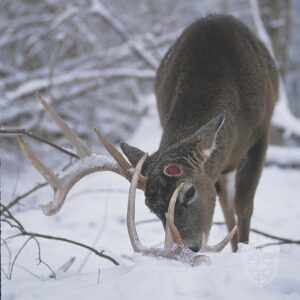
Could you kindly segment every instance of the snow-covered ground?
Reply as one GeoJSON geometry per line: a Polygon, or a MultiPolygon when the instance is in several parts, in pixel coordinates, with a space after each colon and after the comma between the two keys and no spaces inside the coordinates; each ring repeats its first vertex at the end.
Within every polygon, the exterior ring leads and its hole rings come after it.
{"type": "MultiPolygon", "coordinates": [[[[239,253],[232,254],[228,246],[221,254],[210,254],[212,264],[208,266],[191,267],[180,263],[133,254],[126,228],[126,216],[128,183],[117,175],[105,173],[98,173],[85,178],[73,188],[61,212],[54,217],[45,217],[38,208],[32,208],[25,211],[19,210],[15,215],[20,219],[27,230],[47,234],[69,238],[95,247],[114,257],[121,265],[117,266],[106,260],[92,254],[87,257],[88,251],[66,243],[40,239],[42,259],[55,271],[57,279],[50,278],[51,272],[43,264],[37,265],[38,249],[33,240],[24,248],[15,265],[11,280],[7,280],[2,274],[2,296],[4,300],[13,299],[63,299],[105,299],[165,299],[300,299],[300,246],[292,245],[254,250],[249,246],[240,245],[239,253]],[[62,266],[72,258],[76,259],[66,272],[62,266]]],[[[257,229],[288,238],[299,239],[300,200],[300,170],[284,169],[269,167],[264,170],[257,194],[252,226],[257,229]]],[[[149,99],[149,115],[138,125],[138,129],[129,142],[149,152],[154,151],[159,143],[160,129],[153,100],[149,99]]],[[[151,246],[162,245],[164,234],[159,221],[141,223],[137,225],[139,234],[144,244],[151,246]]],[[[136,214],[137,222],[156,219],[144,205],[143,194],[138,192],[136,214]]],[[[42,181],[34,169],[28,166],[26,172],[20,173],[19,188],[25,190],[31,185],[33,180],[42,181]]],[[[214,225],[209,239],[213,243],[222,238],[226,231],[224,226],[214,225]]],[[[47,203],[51,198],[51,190],[47,187],[35,194],[38,203],[47,203]]],[[[8,245],[14,257],[25,239],[20,237],[9,241],[8,245]]],[[[8,250],[3,245],[1,249],[2,267],[7,272],[9,264],[8,250]]],[[[2,238],[15,233],[7,226],[2,224],[2,238]]],[[[223,221],[221,210],[217,204],[214,221],[223,221]]],[[[8,184],[1,187],[11,192],[14,183],[8,184]]],[[[251,233],[251,241],[258,241],[261,236],[251,233]]],[[[264,238],[263,243],[274,241],[264,238]]]]}

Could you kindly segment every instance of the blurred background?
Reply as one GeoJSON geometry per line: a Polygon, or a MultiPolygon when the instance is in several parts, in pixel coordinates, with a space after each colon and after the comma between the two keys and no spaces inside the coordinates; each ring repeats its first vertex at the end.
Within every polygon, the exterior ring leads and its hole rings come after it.
{"type": "MultiPolygon", "coordinates": [[[[167,50],[187,26],[197,19],[212,13],[232,14],[247,24],[274,54],[281,77],[280,97],[272,121],[271,145],[268,149],[266,165],[256,197],[255,212],[252,223],[255,228],[280,237],[265,242],[279,244],[293,238],[299,245],[300,120],[300,0],[66,0],[0,0],[0,200],[28,230],[75,240],[105,251],[120,262],[132,263],[132,250],[126,230],[126,214],[128,182],[110,172],[94,174],[80,181],[72,190],[61,213],[47,219],[37,206],[52,200],[52,191],[42,177],[24,157],[19,150],[16,133],[25,130],[65,148],[70,148],[70,144],[36,100],[35,93],[39,92],[96,153],[104,153],[92,129],[99,128],[113,144],[125,140],[151,153],[159,143],[160,134],[154,94],[154,81],[157,67],[167,50]]],[[[81,293],[82,283],[87,286],[88,295],[94,293],[95,299],[107,294],[99,292],[106,274],[115,283],[121,273],[106,273],[101,270],[101,285],[92,286],[100,277],[100,267],[111,267],[111,262],[101,259],[82,248],[55,241],[39,239],[43,258],[59,276],[55,287],[49,277],[50,272],[43,264],[37,265],[37,245],[32,241],[27,247],[25,237],[7,239],[16,233],[4,220],[1,224],[1,271],[12,272],[12,258],[19,255],[12,281],[4,280],[6,299],[30,299],[25,293],[32,293],[34,299],[93,299],[81,293]],[[66,279],[73,274],[81,274],[74,284],[66,279]]],[[[284,245],[280,274],[267,291],[243,284],[239,256],[222,256],[222,263],[219,268],[202,275],[209,284],[199,285],[198,277],[192,272],[192,281],[183,272],[184,282],[173,271],[176,281],[167,276],[166,292],[175,291],[182,285],[185,289],[179,296],[189,295],[191,285],[204,290],[192,296],[216,298],[233,292],[247,291],[248,298],[255,299],[264,294],[269,299],[280,299],[299,296],[299,250],[297,245],[284,245]]],[[[46,144],[24,135],[27,142],[40,159],[56,173],[60,175],[76,160],[46,144]]],[[[162,245],[163,233],[161,224],[155,220],[142,201],[137,201],[136,212],[140,235],[145,245],[162,245]]],[[[136,279],[142,285],[148,280],[140,281],[141,276],[153,279],[154,287],[144,294],[153,298],[153,291],[157,291],[157,283],[163,287],[166,281],[156,276],[161,270],[143,269],[135,274],[139,277],[130,277],[123,282],[124,296],[136,289],[128,289],[136,279]]],[[[225,236],[226,226],[212,226],[212,244],[225,236]]],[[[223,222],[222,212],[217,203],[214,221],[223,222]]],[[[262,236],[251,232],[251,240],[262,236]]]]}
{"type": "MultiPolygon", "coordinates": [[[[186,26],[195,20],[210,13],[220,13],[233,14],[245,22],[256,33],[258,29],[251,0],[150,0],[146,1],[132,0],[75,0],[71,1],[49,0],[1,0],[0,5],[0,118],[2,128],[20,128],[29,130],[40,136],[64,146],[68,145],[58,129],[46,115],[35,98],[35,94],[38,90],[71,126],[81,135],[90,146],[96,144],[96,137],[92,130],[97,126],[113,143],[128,138],[139,125],[140,119],[148,113],[147,95],[152,94],[156,68],[166,51],[186,26]]],[[[286,91],[287,108],[293,117],[300,117],[300,84],[300,0],[262,0],[257,2],[259,13],[273,46],[276,58],[286,91]]],[[[285,128],[285,123],[279,115],[273,129],[272,143],[284,145],[299,145],[300,137],[300,127],[295,131],[285,128]]],[[[10,162],[15,160],[19,153],[15,136],[2,135],[2,155],[10,162]]],[[[42,155],[48,156],[53,149],[32,141],[32,147],[42,155]]],[[[8,170],[14,168],[10,163],[8,170]]]]}

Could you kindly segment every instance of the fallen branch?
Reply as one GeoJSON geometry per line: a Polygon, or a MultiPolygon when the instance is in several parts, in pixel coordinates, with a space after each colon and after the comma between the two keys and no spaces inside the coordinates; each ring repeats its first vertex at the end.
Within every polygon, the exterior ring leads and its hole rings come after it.
{"type": "Polygon", "coordinates": [[[20,236],[28,236],[32,238],[41,238],[60,241],[72,244],[89,250],[95,254],[96,255],[106,259],[110,261],[115,265],[119,265],[119,264],[115,259],[108,255],[104,254],[104,251],[99,251],[89,246],[79,242],[65,238],[61,237],[54,236],[27,231],[18,219],[15,218],[12,214],[7,208],[7,207],[2,204],[0,204],[1,208],[1,216],[3,216],[6,218],[1,218],[1,222],[4,222],[10,225],[10,227],[18,229],[20,233],[11,237],[9,237],[9,239],[14,238],[20,236]],[[12,220],[14,224],[11,222],[12,220]]]}
{"type": "MultiPolygon", "coordinates": [[[[270,246],[271,245],[280,244],[299,244],[300,246],[300,240],[295,240],[283,237],[278,236],[271,234],[265,232],[257,229],[251,228],[250,231],[268,238],[277,240],[280,242],[270,244],[270,246]]],[[[151,223],[160,222],[160,220],[158,219],[147,219],[149,220],[144,220],[137,222],[136,221],[136,225],[148,224],[151,223]]],[[[213,225],[226,225],[226,223],[224,222],[213,222],[213,225]]],[[[269,244],[267,244],[265,245],[269,245],[269,244]]],[[[266,246],[264,245],[262,245],[262,246],[266,246]]]]}
{"type": "MultiPolygon", "coordinates": [[[[260,235],[264,236],[268,238],[273,239],[280,241],[280,244],[296,244],[300,245],[300,240],[295,240],[283,237],[282,237],[267,233],[263,231],[252,228],[251,227],[250,231],[260,235]]],[[[213,222],[214,225],[226,225],[226,223],[224,222],[213,222]]],[[[279,244],[278,242],[277,244],[279,244]]]]}
{"type": "Polygon", "coordinates": [[[41,90],[48,88],[52,85],[53,86],[60,86],[65,84],[74,83],[96,79],[107,79],[126,78],[149,79],[153,80],[155,76],[155,71],[150,69],[143,70],[139,69],[131,68],[116,68],[118,69],[95,70],[80,70],[82,71],[75,70],[64,73],[53,77],[51,83],[48,77],[40,79],[34,79],[27,81],[19,86],[15,89],[11,91],[6,92],[5,97],[8,101],[12,101],[16,99],[20,98],[35,92],[41,90]]]}
{"type": "Polygon", "coordinates": [[[38,136],[29,131],[25,129],[22,129],[19,128],[15,129],[0,129],[0,135],[24,135],[28,136],[38,141],[46,144],[54,148],[63,153],[75,158],[79,159],[79,156],[75,153],[71,151],[59,146],[56,144],[38,136]]]}
{"type": "Polygon", "coordinates": [[[20,201],[36,191],[43,187],[47,186],[49,184],[46,182],[42,182],[44,183],[39,183],[35,186],[26,192],[18,196],[13,200],[6,206],[8,210],[14,206],[20,202],[20,201]]]}

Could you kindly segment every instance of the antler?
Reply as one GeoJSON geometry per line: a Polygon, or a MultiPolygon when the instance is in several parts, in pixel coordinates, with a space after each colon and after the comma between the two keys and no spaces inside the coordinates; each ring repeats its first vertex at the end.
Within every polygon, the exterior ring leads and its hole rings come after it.
{"type": "Polygon", "coordinates": [[[217,244],[213,246],[209,246],[207,243],[207,239],[205,233],[203,233],[202,243],[201,247],[200,252],[221,252],[231,240],[233,237],[237,229],[237,228],[236,224],[234,227],[222,241],[217,244]]]}
{"type": "MultiPolygon", "coordinates": [[[[130,181],[132,177],[132,172],[133,168],[116,148],[108,142],[108,140],[96,129],[96,133],[100,141],[112,157],[94,154],[82,141],[80,138],[66,123],[52,108],[38,93],[37,98],[44,108],[54,121],[60,128],[63,133],[78,152],[80,159],[63,177],[59,178],[43,163],[37,158],[26,143],[23,137],[19,135],[19,143],[21,150],[25,156],[46,180],[54,190],[54,196],[52,201],[44,205],[40,205],[45,215],[54,215],[60,210],[63,205],[67,195],[71,188],[82,178],[91,173],[102,171],[112,171],[124,177],[130,181]]],[[[139,175],[137,188],[144,190],[146,185],[147,178],[145,176],[139,175]]]]}
{"type": "MultiPolygon", "coordinates": [[[[135,252],[139,252],[146,255],[167,258],[177,260],[195,266],[210,263],[210,257],[196,253],[186,247],[174,223],[174,214],[177,197],[184,184],[183,182],[175,189],[169,203],[168,210],[166,214],[166,219],[165,242],[164,248],[148,248],[141,243],[138,236],[135,225],[135,206],[136,190],[140,173],[143,165],[147,157],[146,153],[136,166],[132,179],[129,192],[127,216],[127,224],[130,241],[135,252]]],[[[203,234],[202,246],[200,252],[220,252],[230,241],[236,230],[236,225],[232,230],[221,242],[214,246],[208,246],[206,237],[203,234]]]]}
{"type": "Polygon", "coordinates": [[[143,164],[147,157],[146,153],[141,159],[137,165],[134,172],[131,183],[129,192],[127,216],[127,224],[130,241],[135,252],[139,252],[145,255],[168,258],[180,261],[195,266],[210,263],[210,259],[207,256],[195,253],[188,248],[184,246],[179,233],[174,223],[174,213],[177,196],[182,187],[182,184],[177,187],[172,196],[169,205],[168,211],[166,214],[166,239],[164,248],[148,248],[141,243],[138,236],[135,225],[135,206],[136,190],[139,176],[143,164]]]}

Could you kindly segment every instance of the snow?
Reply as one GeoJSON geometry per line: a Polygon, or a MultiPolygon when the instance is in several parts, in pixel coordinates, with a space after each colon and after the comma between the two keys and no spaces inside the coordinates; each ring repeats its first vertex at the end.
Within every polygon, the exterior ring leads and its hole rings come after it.
{"type": "MultiPolygon", "coordinates": [[[[71,82],[90,79],[101,78],[118,78],[122,77],[141,78],[143,79],[148,78],[154,78],[155,71],[151,70],[144,70],[132,68],[118,68],[114,69],[111,69],[99,71],[97,70],[89,70],[71,71],[68,73],[54,77],[51,82],[51,84],[60,85],[71,82]]],[[[43,78],[41,79],[36,79],[30,80],[21,85],[16,89],[12,91],[6,93],[5,97],[8,101],[12,101],[16,99],[32,93],[36,91],[41,90],[48,87],[50,84],[49,78],[43,78]]]]}
{"type": "Polygon", "coordinates": [[[267,161],[266,159],[267,164],[287,165],[288,166],[299,166],[300,164],[300,151],[299,147],[285,147],[272,145],[268,147],[267,154],[267,161]]]}
{"type": "MultiPolygon", "coordinates": [[[[110,262],[92,254],[87,258],[88,252],[81,248],[61,242],[40,239],[42,259],[49,264],[55,272],[57,279],[50,278],[51,272],[43,265],[37,265],[37,245],[32,241],[24,248],[17,261],[11,280],[7,280],[2,273],[2,296],[4,300],[54,299],[58,300],[73,299],[102,299],[107,300],[126,299],[135,300],[176,299],[180,300],[207,299],[283,299],[300,299],[300,247],[295,245],[276,246],[255,250],[249,245],[239,245],[239,252],[232,254],[228,246],[223,252],[209,255],[211,259],[211,265],[192,267],[179,262],[148,257],[133,253],[127,232],[126,223],[127,192],[129,188],[128,182],[116,174],[108,173],[95,173],[85,178],[75,185],[70,193],[62,210],[55,216],[47,217],[36,207],[16,210],[15,216],[20,219],[27,230],[69,238],[95,247],[116,259],[121,265],[116,267],[110,262]],[[252,253],[256,258],[263,254],[269,254],[273,258],[270,270],[275,272],[274,278],[265,284],[249,280],[245,262],[248,253],[252,253]],[[74,256],[75,260],[66,273],[61,267],[74,256]]],[[[257,191],[252,226],[263,231],[292,239],[299,239],[300,206],[299,202],[300,182],[300,171],[296,169],[283,169],[274,166],[265,168],[257,191]]],[[[162,247],[164,235],[161,225],[145,206],[142,192],[138,192],[136,206],[137,230],[142,243],[148,246],[162,247]],[[144,220],[154,220],[144,223],[138,223],[144,220]]],[[[149,108],[147,117],[138,125],[138,129],[129,142],[151,153],[157,148],[161,133],[155,105],[152,96],[147,103],[149,108]]],[[[25,172],[20,174],[20,188],[32,185],[32,180],[41,181],[39,176],[29,165],[25,172]]],[[[213,244],[223,238],[226,232],[225,226],[214,225],[212,229],[209,243],[213,244]]],[[[10,239],[8,243],[14,257],[26,238],[10,239]]],[[[48,186],[37,193],[40,204],[52,198],[52,190],[48,186]]],[[[6,247],[1,246],[2,269],[8,270],[9,257],[6,247]]],[[[2,238],[11,235],[16,232],[3,223],[2,228],[2,238]]],[[[251,233],[251,240],[262,243],[275,241],[265,238],[261,241],[259,235],[251,233]]],[[[221,210],[217,203],[214,221],[223,221],[221,210]]],[[[13,190],[13,183],[5,185],[4,196],[13,190]]],[[[276,149],[272,148],[270,156],[276,149]]],[[[31,200],[27,198],[24,202],[31,200]]]]}

